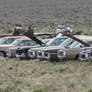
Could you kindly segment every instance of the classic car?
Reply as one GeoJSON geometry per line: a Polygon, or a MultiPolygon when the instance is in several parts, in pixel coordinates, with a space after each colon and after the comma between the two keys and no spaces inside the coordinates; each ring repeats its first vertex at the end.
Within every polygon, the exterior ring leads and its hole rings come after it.
{"type": "MultiPolygon", "coordinates": [[[[80,54],[81,50],[82,52],[85,47],[85,45],[82,45],[84,44],[77,42],[79,41],[75,41],[71,46],[64,49],[59,50],[57,54],[57,55],[59,59],[59,60],[66,59],[70,59],[79,60],[79,52],[80,54]]],[[[92,37],[88,36],[81,36],[81,38],[79,38],[91,46],[92,44],[92,37]]]]}
{"type": "Polygon", "coordinates": [[[36,45],[36,42],[32,41],[32,40],[25,36],[22,36],[18,39],[17,39],[10,44],[0,45],[0,56],[6,56],[6,52],[7,52],[7,56],[9,53],[7,51],[9,48],[15,47],[19,46],[19,47],[27,45],[36,45]]]}
{"type": "MultiPolygon", "coordinates": [[[[11,57],[15,57],[19,58],[17,57],[26,58],[26,59],[29,58],[28,53],[28,51],[29,49],[35,47],[33,48],[40,46],[39,44],[36,44],[36,46],[29,44],[28,45],[18,46],[10,48],[8,48],[7,52],[7,56],[11,58],[11,57]]],[[[47,43],[50,39],[46,39],[42,41],[45,42],[43,43],[47,43]]],[[[33,40],[33,42],[34,42],[34,41],[33,40]]],[[[35,41],[35,43],[36,43],[36,42],[35,41]]]]}
{"type": "MultiPolygon", "coordinates": [[[[27,54],[28,55],[27,53],[28,49],[33,48],[31,47],[36,47],[31,45],[29,46],[30,45],[26,46],[25,45],[20,47],[19,46],[13,47],[8,49],[7,52],[8,57],[16,57],[14,56],[18,57],[22,55],[23,57],[26,56],[24,57],[28,58],[27,54]]],[[[54,34],[48,33],[34,33],[34,35],[31,34],[26,32],[25,34],[28,35],[28,38],[32,40],[35,40],[36,43],[36,40],[38,44],[41,45],[42,43],[42,45],[46,43],[51,39],[53,39],[51,38],[55,35],[54,34]],[[32,38],[33,39],[31,39],[31,38],[32,38]]],[[[38,45],[37,46],[38,48],[38,45]]]]}
{"type": "Polygon", "coordinates": [[[47,47],[34,48],[29,50],[29,55],[31,58],[38,58],[41,59],[44,58],[45,59],[46,58],[47,59],[47,52],[53,52],[62,48],[62,47],[70,45],[73,41],[71,38],[66,39],[65,41],[62,42],[62,43],[56,46],[47,46],[47,47]],[[46,52],[44,53],[44,52],[46,52]],[[44,53],[44,54],[43,53],[44,53]],[[46,54],[45,53],[46,53],[46,54]]]}
{"type": "MultiPolygon", "coordinates": [[[[40,59],[46,59],[50,61],[58,61],[59,59],[57,56],[58,49],[59,50],[67,50],[69,46],[70,45],[74,43],[75,42],[77,41],[73,40],[71,44],[62,46],[62,43],[61,46],[55,47],[51,48],[53,47],[43,48],[45,49],[40,49],[37,54],[37,57],[40,59]]],[[[74,39],[76,37],[76,39],[81,38],[79,39],[83,39],[83,38],[87,40],[87,37],[88,37],[88,40],[90,37],[91,41],[90,39],[91,42],[90,43],[92,42],[92,39],[91,39],[92,37],[84,36],[86,35],[77,35],[77,36],[73,36],[74,39]]],[[[87,43],[83,41],[84,45],[87,46],[87,43]]],[[[65,44],[68,44],[69,42],[70,41],[66,41],[65,44]]],[[[81,40],[78,41],[83,42],[81,40]]],[[[67,40],[68,40],[68,39],[67,38],[67,40]]],[[[75,45],[76,45],[76,44],[75,43],[75,45]]],[[[76,48],[77,48],[77,47],[76,46],[76,48]]],[[[71,49],[72,49],[72,48],[71,47],[71,49]]],[[[75,48],[74,49],[75,51],[75,48]]]]}
{"type": "Polygon", "coordinates": [[[8,37],[4,37],[0,38],[0,45],[9,44],[10,44],[17,39],[21,37],[22,36],[6,36],[8,37]]]}
{"type": "Polygon", "coordinates": [[[39,45],[33,47],[31,46],[27,48],[28,47],[24,48],[26,47],[18,49],[17,49],[16,53],[16,57],[19,58],[23,58],[24,56],[24,54],[26,57],[27,58],[34,58],[32,57],[31,57],[30,53],[27,51],[30,49],[37,48],[45,47],[50,46],[54,46],[58,45],[63,42],[63,41],[67,39],[67,37],[63,36],[61,37],[57,37],[53,38],[46,43],[40,46],[41,45],[37,46],[39,45]],[[26,53],[26,56],[25,53],[25,52],[27,53],[28,52],[28,57],[26,53]]]}
{"type": "Polygon", "coordinates": [[[82,49],[82,50],[79,54],[79,60],[81,61],[88,60],[92,60],[92,47],[86,47],[82,49]]]}

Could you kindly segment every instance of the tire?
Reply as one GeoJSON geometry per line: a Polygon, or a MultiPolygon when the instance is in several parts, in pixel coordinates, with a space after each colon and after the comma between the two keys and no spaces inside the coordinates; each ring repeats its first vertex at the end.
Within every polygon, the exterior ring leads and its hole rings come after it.
{"type": "Polygon", "coordinates": [[[79,55],[76,55],[75,60],[76,61],[81,61],[79,59],[79,55]]]}
{"type": "Polygon", "coordinates": [[[4,53],[2,52],[0,52],[0,57],[5,57],[4,53]]]}

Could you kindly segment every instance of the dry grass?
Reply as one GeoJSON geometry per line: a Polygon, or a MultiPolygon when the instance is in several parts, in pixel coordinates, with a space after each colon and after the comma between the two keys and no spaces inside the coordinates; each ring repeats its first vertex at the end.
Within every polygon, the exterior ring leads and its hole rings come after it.
{"type": "MultiPolygon", "coordinates": [[[[38,61],[39,60],[20,61],[16,59],[0,58],[0,92],[92,92],[92,62],[78,62],[70,61],[57,63],[53,63],[45,61],[46,62],[38,61]]],[[[34,31],[37,32],[46,32],[46,31],[50,32],[54,32],[56,27],[58,24],[62,24],[70,26],[74,31],[81,31],[90,35],[92,35],[92,0],[6,0],[0,0],[0,33],[10,33],[12,32],[12,28],[14,24],[18,23],[23,25],[23,27],[30,25],[34,25],[34,31]]]]}
{"type": "Polygon", "coordinates": [[[92,62],[76,62],[72,61],[56,63],[52,63],[45,61],[32,60],[26,61],[27,60],[21,61],[19,61],[16,59],[1,58],[0,61],[0,92],[92,92],[92,62]]]}

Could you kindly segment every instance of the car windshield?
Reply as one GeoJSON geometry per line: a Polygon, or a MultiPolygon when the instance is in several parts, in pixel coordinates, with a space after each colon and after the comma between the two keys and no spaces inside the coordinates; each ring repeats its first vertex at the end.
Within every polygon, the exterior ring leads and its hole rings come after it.
{"type": "Polygon", "coordinates": [[[54,38],[52,39],[45,44],[48,46],[58,46],[59,45],[67,39],[68,38],[54,38]]]}
{"type": "Polygon", "coordinates": [[[34,41],[30,40],[16,40],[10,45],[17,46],[33,46],[38,44],[34,41]]]}
{"type": "Polygon", "coordinates": [[[78,48],[82,46],[83,48],[84,46],[84,45],[80,43],[74,47],[78,48]]]}
{"type": "Polygon", "coordinates": [[[0,40],[0,44],[3,44],[5,41],[5,39],[1,38],[0,40]]]}
{"type": "MultiPolygon", "coordinates": [[[[72,44],[70,47],[70,48],[75,47],[77,48],[82,46],[83,48],[84,46],[84,45],[77,41],[76,41],[73,43],[72,44]]],[[[90,45],[92,45],[92,41],[82,40],[85,42],[89,44],[90,45]]]]}
{"type": "Polygon", "coordinates": [[[75,41],[68,47],[73,48],[80,44],[78,41],[75,41]]]}
{"type": "Polygon", "coordinates": [[[12,38],[4,39],[6,38],[1,38],[0,40],[0,44],[11,44],[15,39],[16,38],[12,38]]]}
{"type": "Polygon", "coordinates": [[[11,44],[11,45],[16,46],[20,43],[20,40],[16,40],[12,43],[11,44]]]}
{"type": "Polygon", "coordinates": [[[62,43],[58,46],[65,47],[70,45],[75,41],[73,39],[69,38],[67,39],[62,43]]]}
{"type": "MultiPolygon", "coordinates": [[[[92,45],[92,41],[90,40],[91,41],[85,40],[85,42],[86,42],[90,45],[92,45]]],[[[80,43],[75,47],[82,47],[80,46],[84,47],[84,45],[80,43]]]]}
{"type": "Polygon", "coordinates": [[[30,40],[23,40],[17,45],[22,46],[34,46],[38,44],[34,41],[30,40]]]}

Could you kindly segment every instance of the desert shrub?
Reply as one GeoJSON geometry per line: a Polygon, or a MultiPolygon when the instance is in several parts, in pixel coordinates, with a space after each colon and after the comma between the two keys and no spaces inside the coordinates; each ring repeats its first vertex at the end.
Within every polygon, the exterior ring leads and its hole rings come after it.
{"type": "Polygon", "coordinates": [[[36,89],[32,92],[46,92],[45,89],[39,88],[37,89],[36,89]]]}

